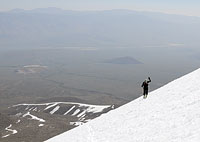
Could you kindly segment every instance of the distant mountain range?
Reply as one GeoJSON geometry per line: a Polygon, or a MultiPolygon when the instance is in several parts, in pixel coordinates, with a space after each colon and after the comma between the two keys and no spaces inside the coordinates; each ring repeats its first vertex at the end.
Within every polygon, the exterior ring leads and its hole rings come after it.
{"type": "Polygon", "coordinates": [[[43,8],[30,10],[17,9],[7,12],[0,12],[0,46],[3,47],[8,46],[15,47],[24,47],[28,48],[30,46],[50,47],[67,46],[89,47],[102,46],[111,47],[126,46],[130,47],[142,45],[144,46],[149,45],[157,45],[162,44],[167,45],[171,43],[192,44],[199,44],[200,30],[200,18],[194,17],[148,12],[141,12],[126,10],[89,11],[69,11],[56,8],[43,8]]]}

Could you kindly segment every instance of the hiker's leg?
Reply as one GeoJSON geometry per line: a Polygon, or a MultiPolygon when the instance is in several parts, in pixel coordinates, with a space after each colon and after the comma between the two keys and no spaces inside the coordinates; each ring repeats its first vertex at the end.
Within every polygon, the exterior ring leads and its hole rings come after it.
{"type": "Polygon", "coordinates": [[[145,98],[147,98],[148,93],[148,89],[145,89],[145,98]]]}
{"type": "Polygon", "coordinates": [[[143,98],[145,98],[145,89],[143,89],[143,98]]]}

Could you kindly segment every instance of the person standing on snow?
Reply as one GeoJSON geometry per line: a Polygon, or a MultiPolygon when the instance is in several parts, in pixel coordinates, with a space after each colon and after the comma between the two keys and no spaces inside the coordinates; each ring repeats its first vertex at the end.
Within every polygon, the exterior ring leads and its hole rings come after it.
{"type": "Polygon", "coordinates": [[[147,79],[143,82],[141,87],[143,88],[143,97],[146,98],[147,98],[148,92],[148,88],[149,84],[151,81],[150,77],[147,78],[149,79],[147,79]]]}

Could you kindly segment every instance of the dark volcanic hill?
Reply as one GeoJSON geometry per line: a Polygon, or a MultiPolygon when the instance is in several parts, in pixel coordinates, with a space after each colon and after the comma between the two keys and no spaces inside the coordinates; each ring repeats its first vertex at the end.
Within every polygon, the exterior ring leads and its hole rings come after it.
{"type": "Polygon", "coordinates": [[[119,64],[142,64],[142,63],[134,58],[130,57],[126,56],[128,57],[120,57],[112,59],[106,60],[104,63],[119,64]]]}

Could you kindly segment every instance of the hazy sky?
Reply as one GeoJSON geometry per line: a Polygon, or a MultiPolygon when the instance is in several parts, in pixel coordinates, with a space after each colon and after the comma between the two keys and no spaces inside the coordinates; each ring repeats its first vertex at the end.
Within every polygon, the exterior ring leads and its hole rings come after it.
{"type": "Polygon", "coordinates": [[[200,16],[200,0],[0,0],[0,11],[5,11],[17,8],[28,9],[40,8],[55,7],[64,9],[69,10],[89,10],[120,9],[141,10],[144,11],[159,11],[169,13],[182,14],[187,15],[200,16]]]}

